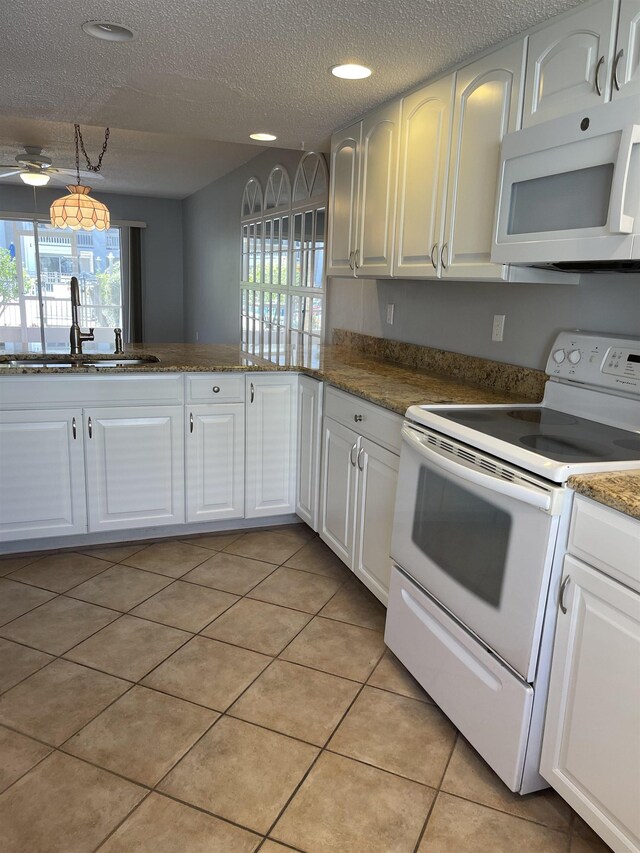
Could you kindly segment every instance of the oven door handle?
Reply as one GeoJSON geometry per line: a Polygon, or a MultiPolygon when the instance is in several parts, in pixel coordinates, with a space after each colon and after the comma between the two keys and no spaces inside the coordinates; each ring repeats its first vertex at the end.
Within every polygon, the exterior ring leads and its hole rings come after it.
{"type": "Polygon", "coordinates": [[[407,426],[402,427],[402,438],[421,455],[434,465],[458,478],[525,503],[547,512],[552,512],[553,499],[551,493],[537,489],[534,485],[530,487],[504,480],[496,476],[478,471],[466,464],[464,460],[456,461],[450,460],[435,448],[427,446],[420,437],[418,432],[407,426]]]}

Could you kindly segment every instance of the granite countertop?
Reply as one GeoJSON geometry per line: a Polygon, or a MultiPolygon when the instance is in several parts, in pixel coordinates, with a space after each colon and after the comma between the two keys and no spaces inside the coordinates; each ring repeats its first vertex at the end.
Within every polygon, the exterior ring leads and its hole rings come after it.
{"type": "Polygon", "coordinates": [[[568,485],[578,493],[609,507],[624,513],[640,520],[640,470],[633,470],[591,474],[573,475],[568,480],[568,485]]]}
{"type": "MultiPolygon", "coordinates": [[[[250,355],[235,345],[176,344],[146,344],[125,346],[125,355],[129,357],[157,357],[158,361],[132,367],[101,369],[79,365],[68,367],[2,367],[13,359],[43,359],[40,354],[9,354],[0,356],[0,375],[68,374],[105,375],[130,373],[255,371],[298,370],[402,415],[410,405],[432,403],[490,404],[495,403],[537,402],[541,397],[540,372],[514,366],[461,356],[470,362],[456,372],[455,354],[448,354],[455,360],[445,364],[437,363],[438,370],[426,369],[381,358],[346,345],[325,345],[316,350],[312,358],[300,352],[277,352],[272,359],[250,355]],[[505,385],[515,388],[516,394],[503,390],[505,385]]],[[[114,360],[113,354],[85,352],[85,358],[114,360]]],[[[68,355],[47,355],[47,364],[53,364],[58,360],[72,361],[68,355]]]]}

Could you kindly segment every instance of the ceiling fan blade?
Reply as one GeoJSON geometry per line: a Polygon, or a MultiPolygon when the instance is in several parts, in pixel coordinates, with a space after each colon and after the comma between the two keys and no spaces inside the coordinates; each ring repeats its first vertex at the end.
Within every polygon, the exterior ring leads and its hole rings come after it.
{"type": "MultiPolygon", "coordinates": [[[[0,179],[20,174],[23,170],[21,169],[12,169],[14,170],[1,174],[0,175],[0,179]]],[[[12,168],[10,167],[6,167],[0,166],[0,168],[12,168]]]]}
{"type": "MultiPolygon", "coordinates": [[[[80,170],[80,177],[83,182],[91,186],[95,182],[99,182],[104,180],[104,178],[100,173],[96,173],[85,170],[80,170]]],[[[59,168],[55,170],[62,176],[73,176],[75,179],[77,174],[75,169],[69,169],[59,168]]]]}

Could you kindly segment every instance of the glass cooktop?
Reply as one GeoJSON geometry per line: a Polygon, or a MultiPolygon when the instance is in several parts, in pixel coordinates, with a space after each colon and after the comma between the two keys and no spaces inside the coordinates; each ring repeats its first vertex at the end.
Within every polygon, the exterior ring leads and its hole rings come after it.
{"type": "Polygon", "coordinates": [[[544,407],[503,409],[490,408],[438,410],[437,414],[446,420],[450,420],[495,438],[526,449],[549,459],[567,463],[632,461],[640,458],[640,434],[544,407]]]}

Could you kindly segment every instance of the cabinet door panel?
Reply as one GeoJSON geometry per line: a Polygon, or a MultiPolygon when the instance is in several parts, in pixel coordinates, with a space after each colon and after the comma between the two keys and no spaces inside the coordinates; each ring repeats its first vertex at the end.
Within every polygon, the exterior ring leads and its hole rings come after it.
{"type": "Polygon", "coordinates": [[[362,124],[361,186],[356,264],[356,273],[363,276],[380,275],[391,275],[391,271],[394,237],[400,104],[399,100],[368,116],[362,124]]]}
{"type": "Polygon", "coordinates": [[[244,404],[222,404],[191,407],[187,413],[186,469],[187,487],[187,521],[191,522],[244,517],[244,404]]]}
{"type": "Polygon", "coordinates": [[[616,76],[620,88],[612,87],[612,98],[617,98],[640,93],[640,0],[622,0],[620,7],[618,34],[616,50],[622,53],[617,63],[616,76]]]}
{"type": "Polygon", "coordinates": [[[404,98],[402,104],[400,165],[398,183],[396,251],[393,271],[395,276],[427,278],[436,277],[439,265],[439,250],[442,240],[447,167],[449,152],[451,113],[454,79],[452,75],[404,98]]]}
{"type": "Polygon", "coordinates": [[[329,418],[325,417],[323,425],[322,485],[320,528],[319,534],[325,543],[352,569],[353,561],[354,517],[354,502],[356,483],[355,457],[358,447],[358,437],[356,433],[329,418]]]}
{"type": "Polygon", "coordinates": [[[82,412],[77,410],[20,411],[9,412],[0,414],[0,540],[26,539],[86,532],[86,508],[82,430],[82,412]]]}
{"type": "Polygon", "coordinates": [[[179,405],[138,408],[131,407],[85,410],[87,481],[90,531],[163,525],[184,522],[184,467],[183,408],[179,405]]]}
{"type": "Polygon", "coordinates": [[[356,533],[357,551],[355,557],[354,571],[367,587],[386,605],[388,597],[391,566],[390,549],[399,462],[398,456],[365,439],[361,439],[361,452],[358,457],[359,471],[359,482],[356,533]]]}
{"type": "Polygon", "coordinates": [[[617,851],[635,851],[640,837],[640,816],[637,805],[640,798],[640,596],[601,573],[569,556],[565,558],[564,575],[570,577],[565,598],[568,613],[559,613],[554,647],[551,679],[540,772],[585,820],[617,851]]]}
{"type": "Polygon", "coordinates": [[[335,134],[332,140],[331,159],[331,182],[329,202],[329,222],[327,275],[353,275],[353,270],[350,264],[352,252],[356,244],[356,230],[361,136],[362,124],[360,123],[335,134]]]}
{"type": "Polygon", "coordinates": [[[322,383],[309,377],[301,375],[299,379],[298,420],[298,447],[299,451],[297,471],[296,512],[314,531],[318,530],[320,454],[322,405],[322,383]]]}
{"type": "Polygon", "coordinates": [[[502,137],[518,128],[520,85],[525,42],[519,41],[464,68],[457,75],[447,207],[444,258],[446,269],[442,273],[450,278],[484,278],[499,279],[504,278],[506,267],[490,262],[493,237],[502,137]]]}
{"type": "Polygon", "coordinates": [[[599,104],[609,98],[611,65],[613,58],[615,32],[613,0],[601,0],[579,7],[574,14],[555,21],[530,36],[529,42],[523,123],[525,127],[599,104]],[[602,95],[598,94],[596,83],[596,71],[602,95]],[[600,57],[604,58],[598,69],[600,57]]]}

